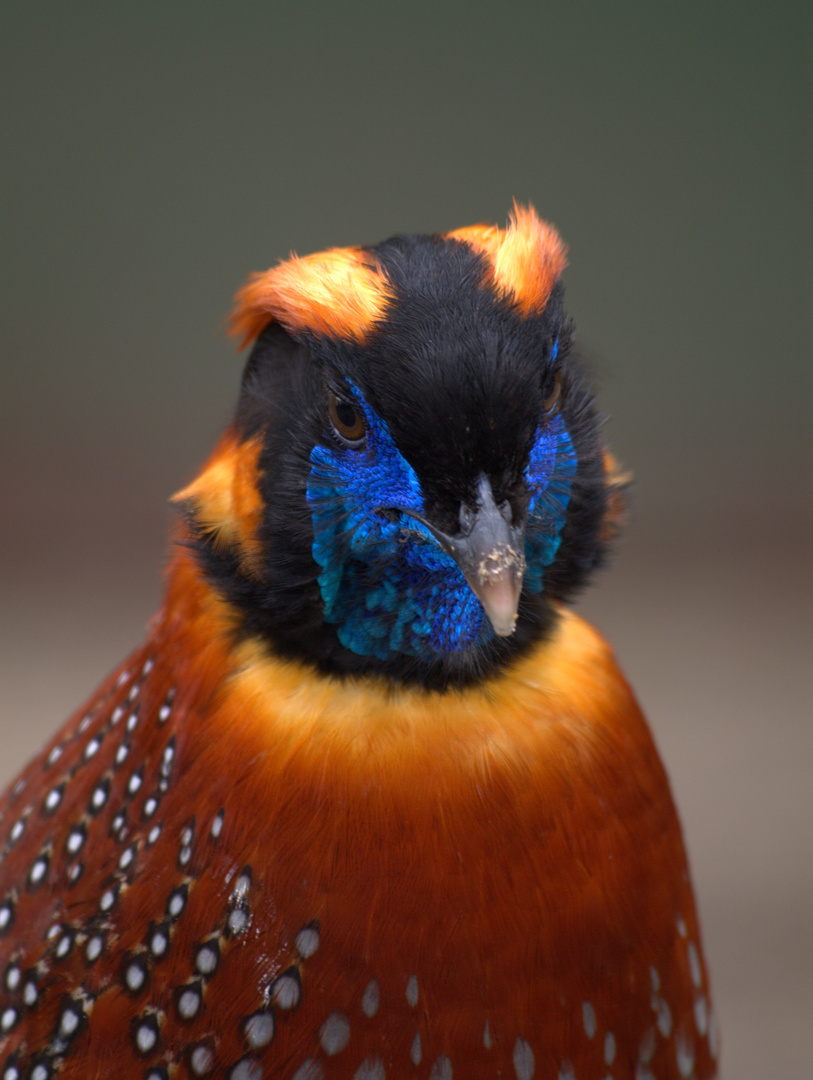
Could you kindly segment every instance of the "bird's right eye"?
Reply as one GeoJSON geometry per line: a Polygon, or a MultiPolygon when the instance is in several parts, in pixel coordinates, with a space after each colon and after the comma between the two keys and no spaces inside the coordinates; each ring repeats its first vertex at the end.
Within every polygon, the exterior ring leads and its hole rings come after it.
{"type": "Polygon", "coordinates": [[[555,407],[560,397],[562,386],[562,373],[558,370],[549,377],[543,390],[544,396],[543,403],[543,407],[546,414],[551,413],[555,407]]]}
{"type": "Polygon", "coordinates": [[[352,445],[358,446],[363,442],[365,435],[365,427],[363,415],[358,407],[351,402],[340,398],[335,392],[329,391],[329,414],[331,422],[336,432],[342,440],[352,445]]]}

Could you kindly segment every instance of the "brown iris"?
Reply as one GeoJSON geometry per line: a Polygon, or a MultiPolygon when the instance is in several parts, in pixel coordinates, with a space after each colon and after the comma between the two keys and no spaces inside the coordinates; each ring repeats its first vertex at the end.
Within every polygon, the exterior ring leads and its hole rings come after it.
{"type": "Polygon", "coordinates": [[[365,438],[365,427],[362,412],[352,403],[339,397],[331,390],[329,396],[329,416],[336,431],[342,439],[350,443],[359,443],[365,438]]]}
{"type": "Polygon", "coordinates": [[[543,407],[546,413],[552,411],[558,402],[561,393],[562,381],[562,375],[560,371],[556,371],[553,377],[547,380],[546,391],[546,395],[543,400],[543,407]]]}

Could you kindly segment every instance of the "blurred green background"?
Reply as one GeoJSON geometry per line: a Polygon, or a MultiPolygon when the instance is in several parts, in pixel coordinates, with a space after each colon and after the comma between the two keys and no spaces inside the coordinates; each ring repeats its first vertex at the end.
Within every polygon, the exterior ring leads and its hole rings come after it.
{"type": "Polygon", "coordinates": [[[439,231],[483,220],[504,222],[513,198],[532,202],[570,243],[569,306],[595,374],[612,444],[636,477],[630,525],[615,562],[583,604],[613,641],[650,717],[674,783],[691,853],[722,1035],[724,1077],[809,1077],[813,979],[810,622],[810,227],[808,6],[804,4],[280,3],[50,4],[6,6],[0,27],[2,262],[0,384],[0,725],[4,781],[139,638],[160,597],[169,495],[190,479],[232,411],[242,362],[222,333],[232,294],[249,272],[325,246],[373,242],[401,231],[439,231]]]}

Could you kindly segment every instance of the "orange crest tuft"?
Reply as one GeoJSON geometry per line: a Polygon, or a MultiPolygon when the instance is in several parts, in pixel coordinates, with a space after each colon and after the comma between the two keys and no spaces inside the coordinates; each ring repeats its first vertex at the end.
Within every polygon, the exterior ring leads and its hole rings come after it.
{"type": "Polygon", "coordinates": [[[204,532],[214,538],[215,547],[235,550],[248,574],[254,576],[258,570],[260,544],[258,532],[262,510],[259,476],[259,454],[262,448],[261,438],[242,443],[231,428],[222,437],[200,475],[189,485],[173,497],[173,501],[188,504],[194,517],[204,532]]]}
{"type": "MultiPolygon", "coordinates": [[[[305,332],[363,343],[385,315],[388,304],[394,299],[389,281],[370,250],[357,248],[336,248],[303,257],[295,256],[266,271],[253,275],[237,295],[229,326],[231,332],[241,338],[243,347],[253,341],[271,321],[276,321],[293,334],[305,332]]],[[[566,266],[566,248],[555,229],[540,219],[531,207],[521,207],[515,203],[507,229],[482,224],[459,229],[443,235],[447,238],[462,241],[487,258],[490,286],[513,301],[524,315],[543,312],[555,283],[566,266]]]]}
{"type": "Polygon", "coordinates": [[[230,322],[231,333],[241,336],[243,347],[256,337],[274,319],[292,333],[305,332],[363,342],[382,316],[391,296],[387,280],[370,253],[360,248],[337,248],[304,257],[294,256],[265,272],[254,275],[238,293],[230,322]]]}
{"type": "Polygon", "coordinates": [[[448,238],[462,241],[486,257],[490,269],[493,287],[512,299],[524,315],[538,314],[544,310],[554,286],[566,266],[566,247],[555,229],[540,219],[532,207],[522,207],[515,203],[507,229],[485,224],[462,228],[447,234],[448,238]]]}

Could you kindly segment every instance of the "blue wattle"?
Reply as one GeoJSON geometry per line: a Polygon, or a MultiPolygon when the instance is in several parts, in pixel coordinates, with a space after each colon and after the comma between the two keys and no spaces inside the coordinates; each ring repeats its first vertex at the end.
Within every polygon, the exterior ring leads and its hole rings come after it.
{"type": "MultiPolygon", "coordinates": [[[[340,642],[352,652],[385,660],[398,654],[415,656],[459,651],[493,638],[493,630],[455,561],[441,550],[427,529],[405,514],[392,521],[379,510],[396,506],[424,513],[423,499],[417,475],[400,453],[385,423],[367,406],[354,387],[357,405],[364,413],[368,439],[362,449],[319,444],[313,448],[307,492],[314,529],[313,557],[322,570],[318,577],[326,621],[334,625],[340,642]]],[[[538,437],[532,449],[526,476],[532,495],[526,535],[526,586],[535,593],[541,589],[543,568],[555,558],[575,464],[575,454],[561,418],[557,418],[538,437]]]]}
{"type": "Polygon", "coordinates": [[[526,481],[531,492],[525,538],[526,569],[523,586],[532,593],[542,592],[544,569],[552,563],[558,551],[577,462],[576,453],[561,416],[557,415],[544,431],[537,433],[526,470],[526,481]]]}

